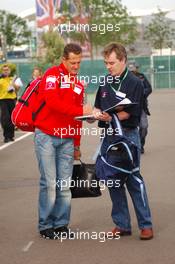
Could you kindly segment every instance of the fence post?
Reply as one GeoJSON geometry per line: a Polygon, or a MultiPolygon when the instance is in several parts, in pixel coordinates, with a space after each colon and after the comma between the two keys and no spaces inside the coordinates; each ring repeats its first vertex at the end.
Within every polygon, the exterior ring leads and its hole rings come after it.
{"type": "Polygon", "coordinates": [[[154,69],[154,64],[153,55],[151,55],[150,58],[150,74],[151,72],[150,77],[152,89],[156,88],[155,87],[154,79],[155,81],[154,74],[155,74],[154,69]]]}
{"type": "Polygon", "coordinates": [[[168,72],[169,76],[168,80],[169,78],[169,88],[171,88],[171,65],[170,60],[171,58],[169,54],[168,66],[169,70],[168,72]]]}

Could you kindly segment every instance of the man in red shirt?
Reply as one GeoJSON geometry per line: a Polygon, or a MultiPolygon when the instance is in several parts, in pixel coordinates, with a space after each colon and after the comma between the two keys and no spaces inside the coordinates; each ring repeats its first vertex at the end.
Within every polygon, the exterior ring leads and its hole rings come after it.
{"type": "Polygon", "coordinates": [[[91,114],[93,109],[88,105],[83,105],[83,101],[84,87],[78,80],[76,76],[79,69],[82,56],[82,50],[80,46],[76,44],[70,43],[65,46],[62,59],[62,63],[58,66],[54,66],[48,69],[44,75],[41,82],[41,90],[39,100],[46,102],[45,107],[42,109],[35,122],[35,148],[41,177],[40,180],[39,207],[39,232],[42,237],[51,239],[55,239],[64,234],[68,234],[69,232],[68,226],[70,218],[71,200],[70,184],[72,173],[74,159],[79,159],[80,155],[80,151],[79,147],[80,143],[80,136],[81,122],[74,120],[75,116],[91,114]]]}

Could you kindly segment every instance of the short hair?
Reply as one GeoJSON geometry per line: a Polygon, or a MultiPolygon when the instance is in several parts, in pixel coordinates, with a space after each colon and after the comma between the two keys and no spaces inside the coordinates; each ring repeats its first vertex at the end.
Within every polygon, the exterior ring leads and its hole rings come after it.
{"type": "Polygon", "coordinates": [[[4,64],[2,67],[2,69],[7,68],[9,68],[11,70],[8,64],[4,64]]]}
{"type": "Polygon", "coordinates": [[[73,53],[77,55],[81,54],[82,53],[82,49],[78,44],[74,43],[70,43],[66,45],[63,52],[63,56],[66,60],[67,59],[69,58],[69,53],[73,53]]]}
{"type": "Polygon", "coordinates": [[[106,46],[105,47],[102,53],[104,57],[108,57],[112,52],[115,52],[116,54],[117,59],[121,61],[121,60],[125,59],[126,62],[127,58],[127,53],[125,47],[121,44],[116,42],[112,42],[114,43],[111,43],[106,46]]]}
{"type": "Polygon", "coordinates": [[[42,69],[40,67],[36,66],[33,68],[32,74],[33,74],[35,70],[39,71],[39,72],[42,76],[42,69]]]}

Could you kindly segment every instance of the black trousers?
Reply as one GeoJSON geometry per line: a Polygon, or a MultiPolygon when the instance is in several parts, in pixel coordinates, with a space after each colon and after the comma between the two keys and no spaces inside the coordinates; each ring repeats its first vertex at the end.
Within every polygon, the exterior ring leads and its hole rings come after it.
{"type": "Polygon", "coordinates": [[[1,99],[0,101],[1,119],[1,123],[3,131],[3,135],[5,139],[8,138],[14,138],[14,126],[11,120],[11,115],[16,103],[16,99],[1,99]]]}

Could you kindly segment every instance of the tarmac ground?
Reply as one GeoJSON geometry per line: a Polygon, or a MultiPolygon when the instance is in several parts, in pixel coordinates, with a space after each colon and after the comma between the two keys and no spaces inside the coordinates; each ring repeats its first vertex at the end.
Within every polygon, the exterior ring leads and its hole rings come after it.
{"type": "MultiPolygon", "coordinates": [[[[155,239],[148,241],[139,241],[139,231],[133,207],[129,196],[129,204],[132,221],[132,236],[118,239],[108,240],[104,238],[104,232],[109,231],[114,227],[111,217],[111,202],[109,197],[108,190],[104,190],[102,196],[97,198],[92,198],[72,199],[72,208],[70,228],[78,234],[81,231],[88,232],[90,238],[59,241],[61,240],[45,240],[40,237],[37,230],[37,222],[38,218],[37,211],[39,174],[36,161],[33,144],[33,134],[27,134],[16,130],[16,141],[13,143],[3,144],[2,129],[0,132],[0,262],[3,264],[67,264],[69,263],[74,264],[78,263],[85,264],[149,264],[175,264],[175,188],[175,124],[174,120],[175,112],[175,89],[173,90],[155,90],[150,97],[150,104],[151,116],[149,119],[149,133],[146,144],[145,153],[141,158],[141,171],[146,183],[153,218],[155,239]],[[91,236],[93,231],[97,233],[96,239],[91,236]]],[[[84,136],[82,139],[82,160],[86,162],[92,162],[92,156],[99,141],[98,136],[84,136]]],[[[93,125],[85,124],[89,127],[93,125]]]]}

